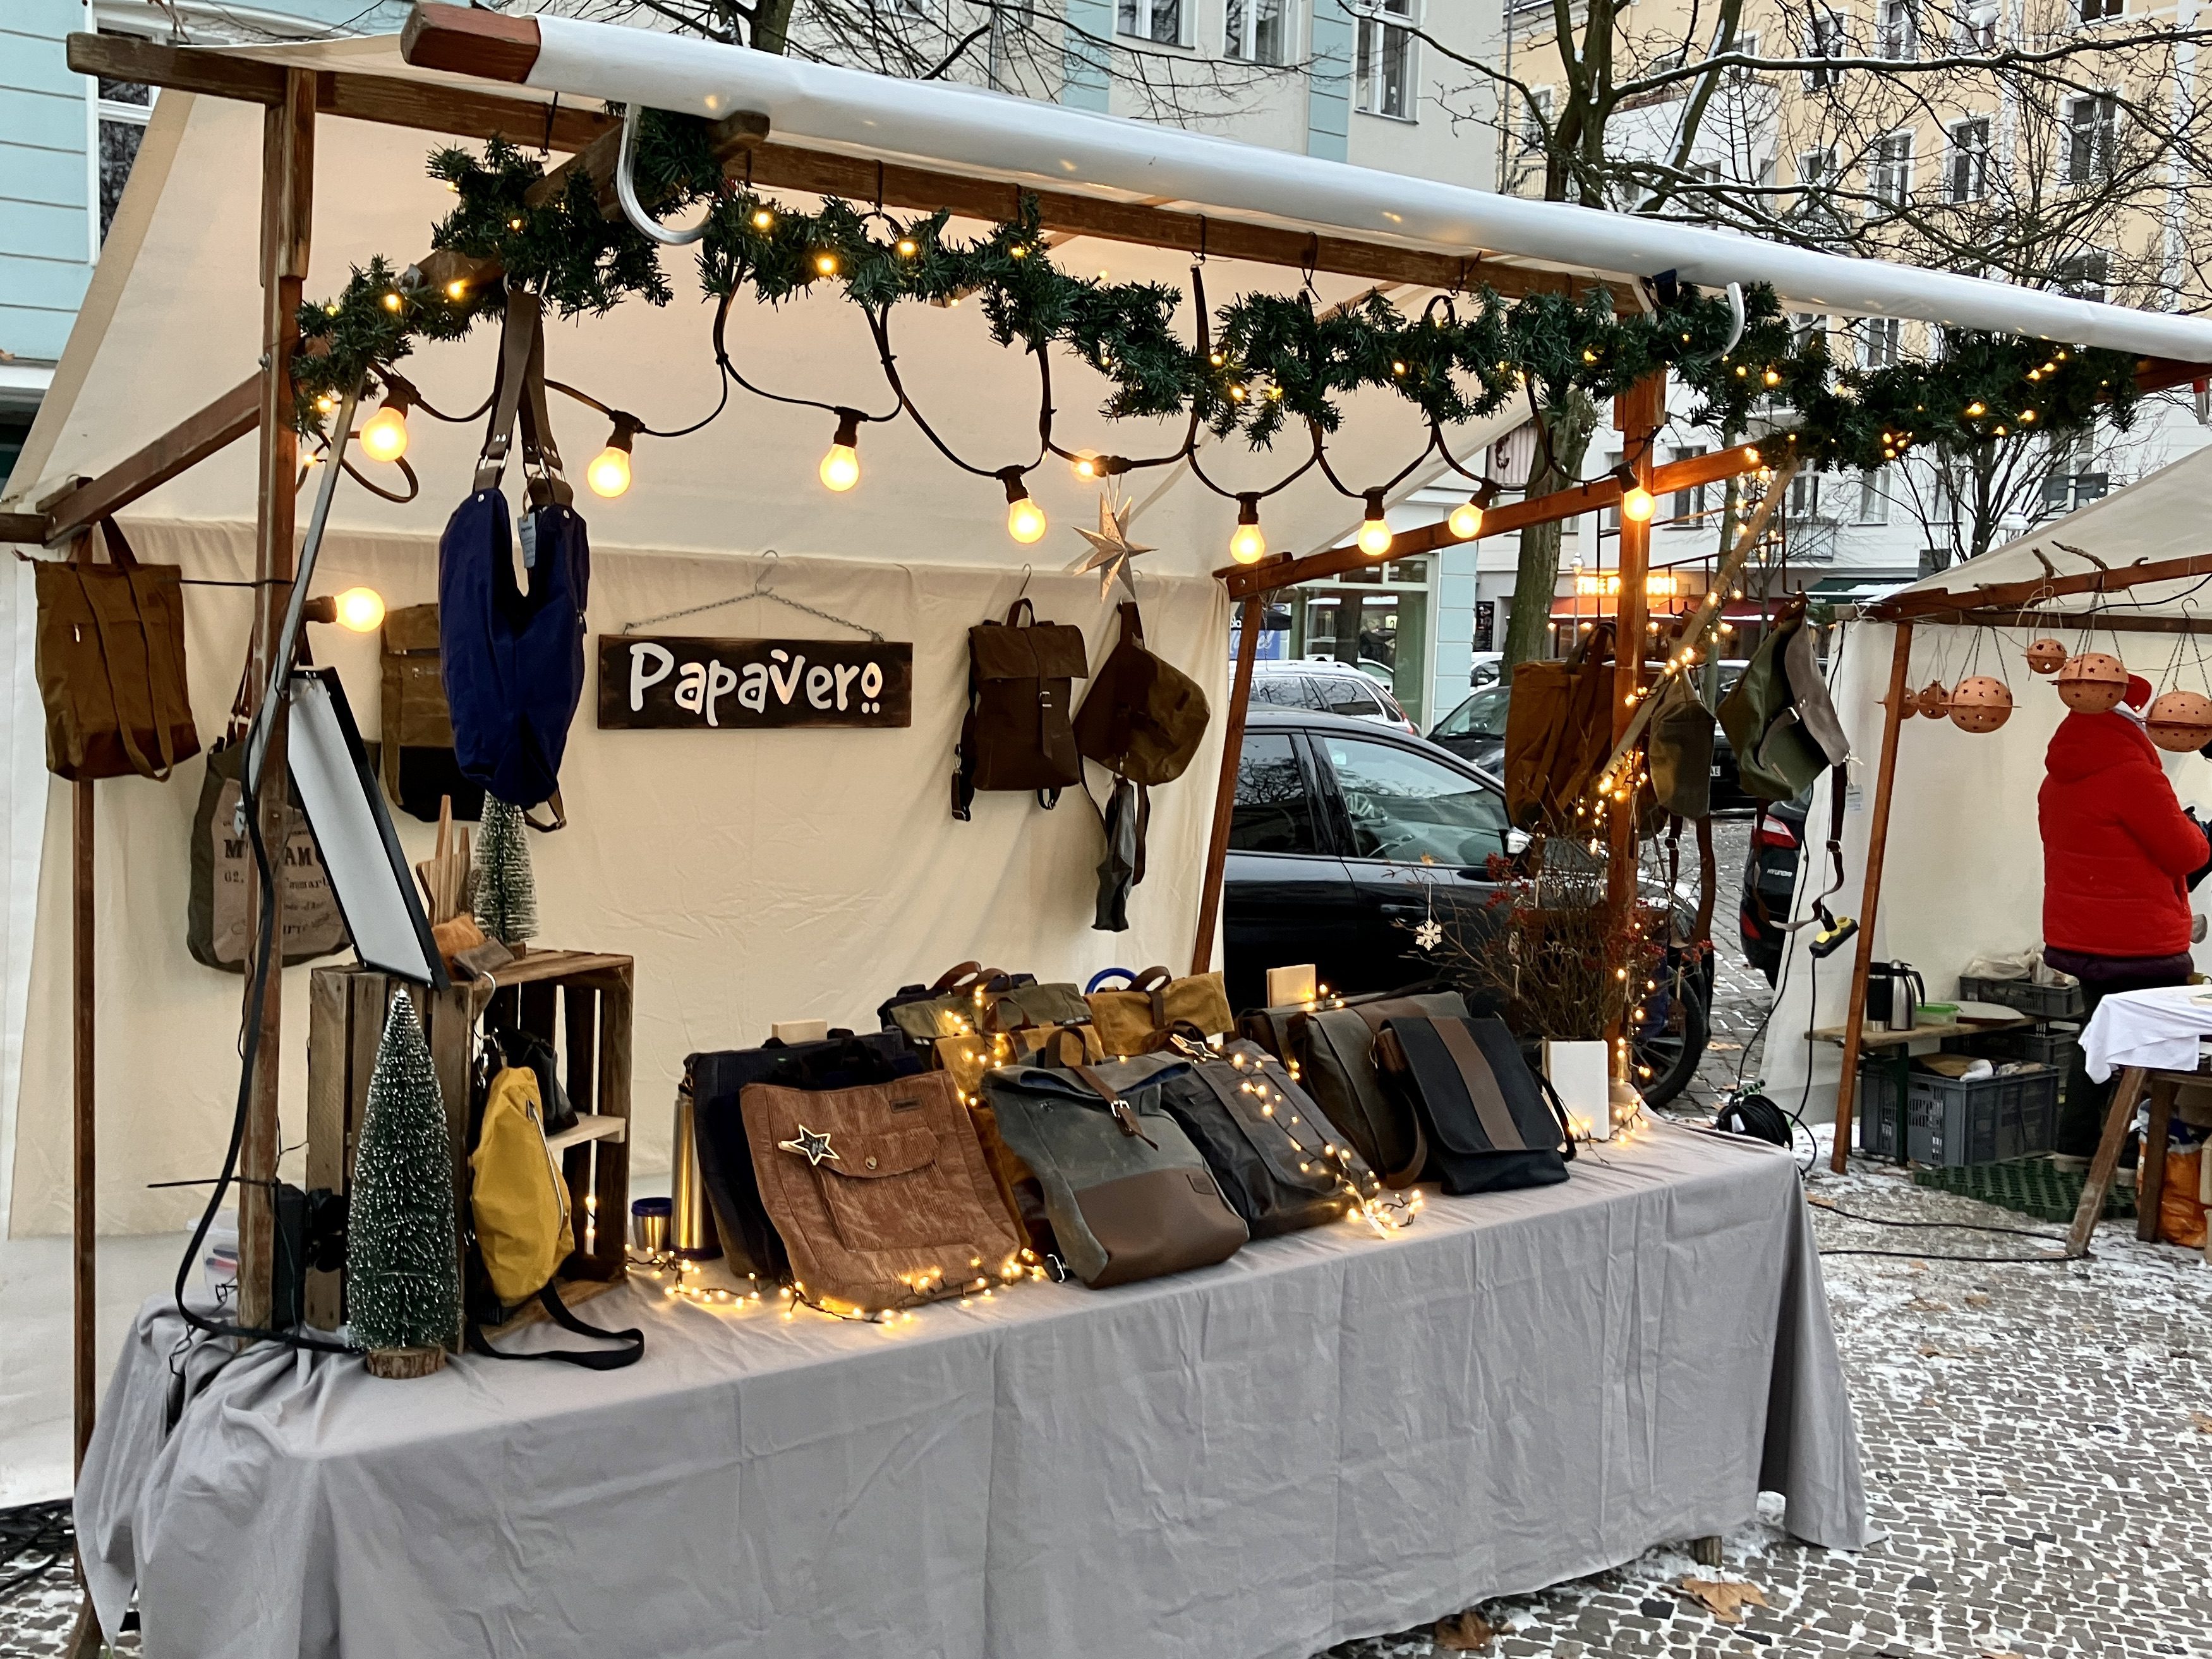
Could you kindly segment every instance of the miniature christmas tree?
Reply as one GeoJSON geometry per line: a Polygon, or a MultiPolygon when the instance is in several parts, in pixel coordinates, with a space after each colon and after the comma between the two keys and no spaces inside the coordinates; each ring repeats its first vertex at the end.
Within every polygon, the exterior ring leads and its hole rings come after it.
{"type": "Polygon", "coordinates": [[[442,1365],[446,1346],[458,1338],[460,1297],[454,1205],[454,1175],[446,1109],[427,1042],[411,997],[404,993],[393,997],[373,1070],[358,1144],[348,1222],[347,1298],[354,1344],[368,1351],[370,1370],[380,1376],[425,1376],[442,1365]]]}
{"type": "Polygon", "coordinates": [[[473,854],[476,883],[473,906],[475,919],[487,937],[496,940],[518,951],[538,930],[536,896],[523,814],[520,809],[489,794],[484,797],[480,828],[473,854]]]}

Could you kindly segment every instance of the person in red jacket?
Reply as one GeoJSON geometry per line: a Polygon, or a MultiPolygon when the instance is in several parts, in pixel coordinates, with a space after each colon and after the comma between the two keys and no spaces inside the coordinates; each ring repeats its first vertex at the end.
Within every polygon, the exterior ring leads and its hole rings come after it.
{"type": "MultiPolygon", "coordinates": [[[[2089,1014],[2106,994],[2188,983],[2193,921],[2188,891],[2212,860],[2206,831],[2179,803],[2154,748],[2136,720],[2117,712],[2068,714],[2051,740],[2038,806],[2045,859],[2044,961],[2082,981],[2089,1014]]],[[[2056,1138],[2057,1161],[2070,1166],[2094,1153],[2112,1086],[2092,1083],[2078,1050],[2067,1084],[2056,1138]]]]}

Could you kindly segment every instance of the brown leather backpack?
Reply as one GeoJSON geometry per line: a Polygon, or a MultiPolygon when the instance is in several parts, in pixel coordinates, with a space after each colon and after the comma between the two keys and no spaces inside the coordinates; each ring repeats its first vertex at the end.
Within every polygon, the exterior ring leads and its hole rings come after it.
{"type": "Polygon", "coordinates": [[[1080,755],[1142,787],[1168,783],[1182,775],[1195,756],[1211,717],[1206,698],[1196,682],[1152,653],[1144,641],[1140,611],[1133,601],[1120,605],[1121,638],[1097,675],[1073,726],[1080,755]]]}
{"type": "Polygon", "coordinates": [[[139,775],[166,781],[176,763],[200,751],[187,691],[179,566],[141,566],[115,523],[101,520],[66,562],[40,562],[36,567],[37,623],[34,672],[46,711],[47,766],[58,776],[75,781],[139,775]],[[91,538],[95,532],[106,541],[111,563],[91,563],[91,538]]]}
{"type": "Polygon", "coordinates": [[[981,1277],[994,1284],[1021,1271],[1019,1238],[949,1076],[939,1071],[850,1089],[816,1091],[757,1083],[743,1090],[741,1113],[763,1205],[788,1254],[793,1279],[810,1298],[876,1311],[930,1292],[930,1282],[955,1292],[981,1277]]]}
{"type": "Polygon", "coordinates": [[[1060,790],[1081,782],[1081,760],[1071,722],[1073,680],[1088,676],[1087,653],[1081,629],[1070,625],[1036,622],[1032,603],[1024,598],[1013,602],[1003,623],[990,621],[970,628],[969,705],[962,727],[953,789],[955,818],[967,820],[977,791],[1036,791],[1044,806],[1055,805],[1060,790]]]}
{"type": "Polygon", "coordinates": [[[1506,806],[1512,823],[1522,828],[1560,827],[1571,823],[1575,808],[1611,752],[1613,671],[1609,662],[1613,628],[1604,622],[1580,639],[1565,661],[1525,661],[1514,669],[1503,766],[1506,806]]]}

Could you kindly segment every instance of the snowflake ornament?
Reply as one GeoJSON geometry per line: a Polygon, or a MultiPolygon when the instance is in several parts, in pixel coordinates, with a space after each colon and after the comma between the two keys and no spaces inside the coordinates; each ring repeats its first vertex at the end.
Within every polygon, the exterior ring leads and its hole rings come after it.
{"type": "Polygon", "coordinates": [[[1441,942],[1443,935],[1442,926],[1432,918],[1422,921],[1414,930],[1415,943],[1423,951],[1433,951],[1441,942]]]}

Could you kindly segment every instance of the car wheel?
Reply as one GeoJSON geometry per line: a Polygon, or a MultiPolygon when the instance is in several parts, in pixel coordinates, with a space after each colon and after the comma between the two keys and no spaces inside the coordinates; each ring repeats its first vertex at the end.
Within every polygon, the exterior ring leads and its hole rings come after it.
{"type": "Polygon", "coordinates": [[[1689,1086],[1705,1053],[1710,1036],[1709,1002],[1701,975],[1692,970],[1674,974],[1663,1016],[1656,1016],[1634,1042],[1633,1053],[1638,1072],[1637,1086],[1648,1104],[1656,1109],[1672,1102],[1689,1086]]]}

